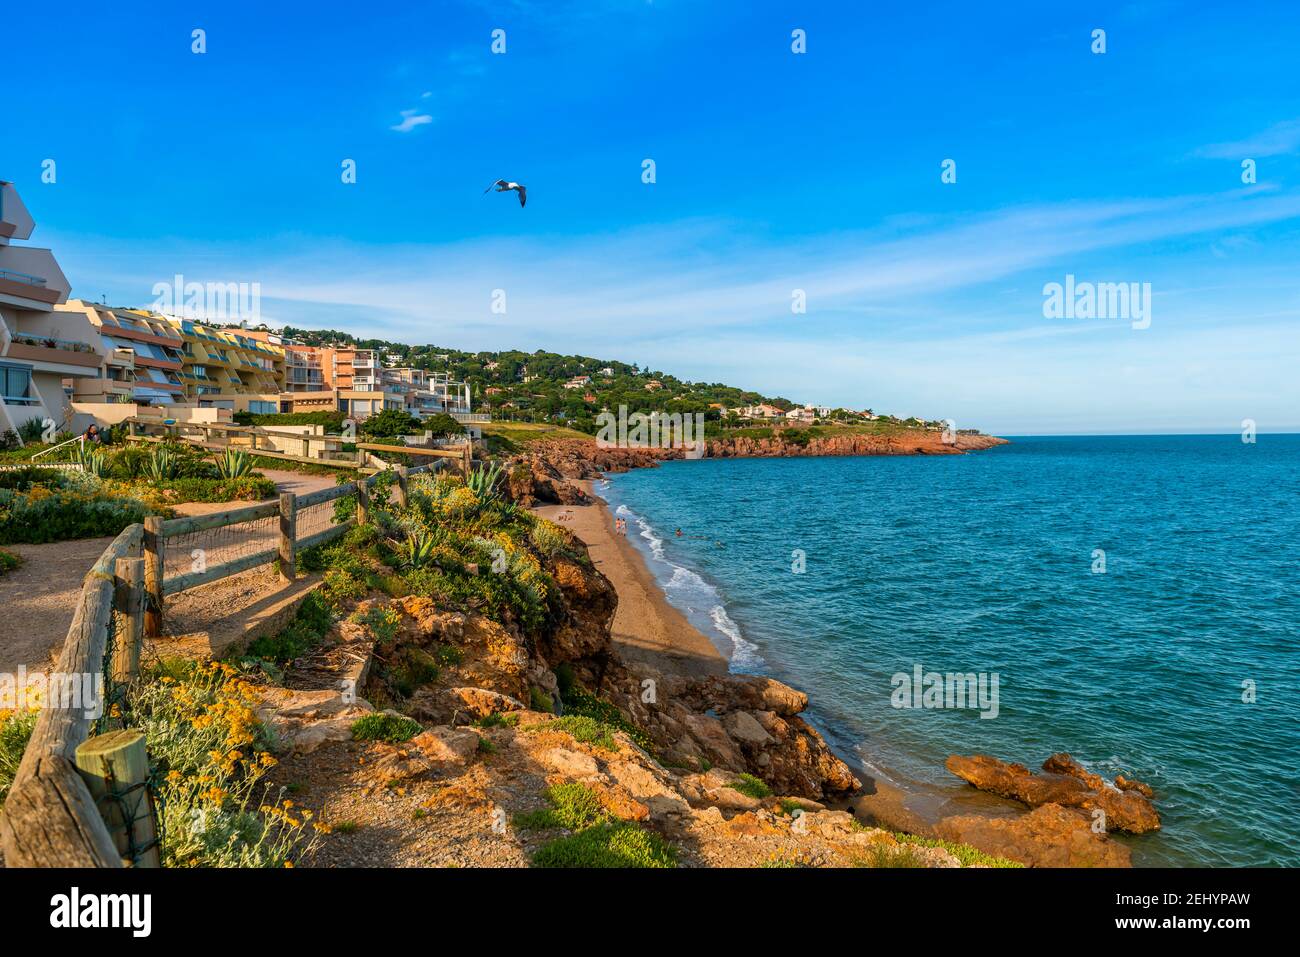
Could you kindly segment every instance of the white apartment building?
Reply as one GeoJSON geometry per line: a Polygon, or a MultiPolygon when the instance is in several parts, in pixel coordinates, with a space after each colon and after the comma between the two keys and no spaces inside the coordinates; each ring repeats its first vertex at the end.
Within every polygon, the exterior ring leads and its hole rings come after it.
{"type": "Polygon", "coordinates": [[[28,240],[36,226],[12,183],[0,180],[0,433],[17,429],[30,420],[51,420],[58,429],[71,426],[72,415],[63,383],[65,378],[98,377],[104,361],[99,348],[99,336],[84,317],[55,312],[53,307],[66,301],[71,287],[49,249],[12,244],[28,240]]]}

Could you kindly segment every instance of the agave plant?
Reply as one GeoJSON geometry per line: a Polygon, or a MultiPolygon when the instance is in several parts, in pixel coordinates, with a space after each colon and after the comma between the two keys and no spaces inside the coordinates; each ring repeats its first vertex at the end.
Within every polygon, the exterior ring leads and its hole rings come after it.
{"type": "Polygon", "coordinates": [[[155,448],[152,453],[145,467],[145,474],[151,481],[158,482],[170,480],[176,476],[179,463],[175,454],[167,448],[155,448]]]}
{"type": "Polygon", "coordinates": [[[404,566],[412,568],[419,568],[429,563],[432,558],[434,547],[434,542],[431,536],[422,531],[410,531],[399,547],[399,553],[404,566]]]}
{"type": "Polygon", "coordinates": [[[108,469],[108,457],[103,450],[91,448],[83,444],[77,451],[74,459],[80,466],[83,473],[92,475],[98,478],[103,478],[108,469]]]}
{"type": "Polygon", "coordinates": [[[252,461],[248,453],[240,449],[228,448],[220,455],[216,457],[216,465],[221,479],[237,479],[249,475],[252,471],[252,461]]]}
{"type": "Polygon", "coordinates": [[[497,484],[503,472],[503,468],[500,463],[494,463],[489,466],[479,466],[469,473],[466,480],[466,486],[479,498],[485,501],[495,499],[499,494],[497,484]]]}

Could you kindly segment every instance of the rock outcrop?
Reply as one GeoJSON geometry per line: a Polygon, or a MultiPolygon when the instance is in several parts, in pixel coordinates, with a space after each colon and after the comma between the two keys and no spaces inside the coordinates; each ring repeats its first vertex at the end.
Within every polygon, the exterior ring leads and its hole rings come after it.
{"type": "Polygon", "coordinates": [[[1090,811],[1099,810],[1105,815],[1101,822],[1104,829],[1140,834],[1160,828],[1159,815],[1149,799],[1129,782],[1129,789],[1122,790],[1100,776],[1085,770],[1067,754],[1055,754],[1044,763],[1044,773],[1034,773],[1023,765],[999,760],[986,755],[950,756],[945,764],[948,770],[977,788],[1007,798],[1017,800],[1033,808],[1051,804],[1090,811]]]}
{"type": "Polygon", "coordinates": [[[936,825],[935,832],[941,838],[971,845],[982,851],[1033,867],[1131,867],[1130,853],[1127,847],[1092,829],[1092,822],[1086,814],[1049,802],[1025,814],[1008,817],[991,817],[983,815],[956,816],[945,818],[936,825]]]}

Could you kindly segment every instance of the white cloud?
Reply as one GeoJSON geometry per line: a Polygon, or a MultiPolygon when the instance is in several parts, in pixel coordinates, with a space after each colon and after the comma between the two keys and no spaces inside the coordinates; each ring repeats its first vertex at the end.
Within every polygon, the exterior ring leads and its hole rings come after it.
{"type": "Polygon", "coordinates": [[[404,133],[410,131],[421,125],[433,123],[430,115],[421,113],[417,110],[403,110],[400,115],[404,118],[400,123],[389,128],[395,131],[404,133]]]}
{"type": "Polygon", "coordinates": [[[1195,155],[1206,158],[1239,160],[1249,158],[1267,157],[1295,152],[1300,148],[1300,119],[1278,123],[1255,135],[1239,141],[1206,145],[1195,151],[1195,155]]]}

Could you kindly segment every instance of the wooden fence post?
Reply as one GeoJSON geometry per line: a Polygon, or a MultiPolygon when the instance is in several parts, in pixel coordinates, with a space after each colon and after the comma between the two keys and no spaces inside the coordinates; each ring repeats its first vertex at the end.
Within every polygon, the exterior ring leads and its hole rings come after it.
{"type": "Polygon", "coordinates": [[[370,512],[370,498],[368,489],[365,478],[355,481],[357,504],[357,509],[356,520],[358,525],[364,525],[369,522],[370,512]]]}
{"type": "Polygon", "coordinates": [[[395,501],[398,507],[405,508],[408,503],[408,469],[404,466],[400,466],[395,469],[395,501]]]}
{"type": "Polygon", "coordinates": [[[114,647],[111,651],[111,676],[115,682],[125,684],[131,682],[138,674],[142,643],[143,615],[146,604],[145,587],[145,560],[138,558],[120,558],[115,561],[115,582],[114,607],[117,614],[116,619],[114,647]]]}
{"type": "Polygon", "coordinates": [[[296,495],[290,491],[280,494],[279,505],[279,530],[280,534],[279,551],[280,575],[286,581],[294,581],[296,573],[296,495]]]}
{"type": "Polygon", "coordinates": [[[149,771],[144,732],[127,729],[92,737],[77,747],[75,755],[76,764],[93,797],[121,855],[132,861],[134,867],[161,867],[156,831],[147,784],[149,771]]]}
{"type": "Polygon", "coordinates": [[[157,639],[162,634],[163,618],[164,541],[162,534],[163,519],[159,516],[146,517],[143,543],[145,567],[145,588],[148,598],[144,621],[144,638],[149,639],[157,639]]]}

